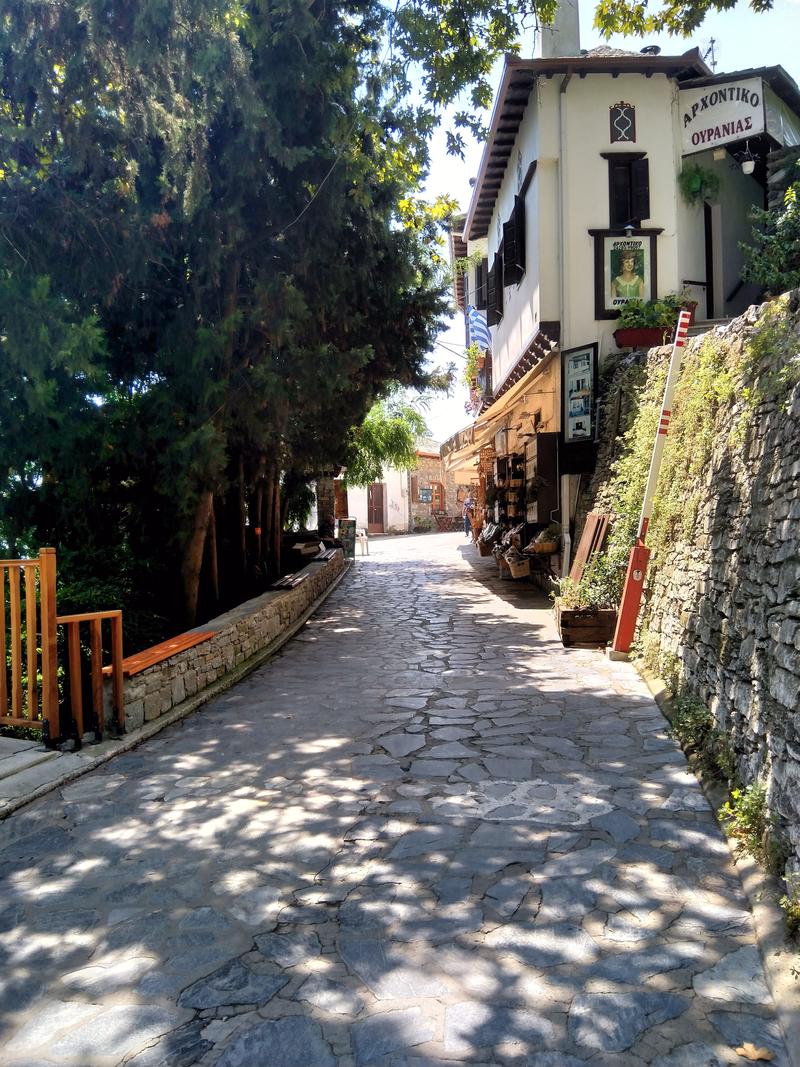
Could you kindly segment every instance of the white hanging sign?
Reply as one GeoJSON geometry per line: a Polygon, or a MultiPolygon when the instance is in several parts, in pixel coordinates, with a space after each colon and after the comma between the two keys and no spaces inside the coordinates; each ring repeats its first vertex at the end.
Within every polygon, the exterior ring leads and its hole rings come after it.
{"type": "Polygon", "coordinates": [[[680,120],[682,131],[682,153],[686,155],[757,135],[765,130],[765,117],[763,83],[759,77],[745,80],[716,84],[679,91],[680,120]]]}

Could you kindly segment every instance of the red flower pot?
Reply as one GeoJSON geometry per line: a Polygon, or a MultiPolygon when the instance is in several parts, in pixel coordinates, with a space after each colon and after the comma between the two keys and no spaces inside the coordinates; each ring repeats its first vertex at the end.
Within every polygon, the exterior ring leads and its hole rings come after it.
{"type": "Polygon", "coordinates": [[[641,327],[637,328],[625,328],[616,330],[613,335],[618,348],[640,348],[647,349],[665,344],[671,333],[671,328],[641,327]]]}

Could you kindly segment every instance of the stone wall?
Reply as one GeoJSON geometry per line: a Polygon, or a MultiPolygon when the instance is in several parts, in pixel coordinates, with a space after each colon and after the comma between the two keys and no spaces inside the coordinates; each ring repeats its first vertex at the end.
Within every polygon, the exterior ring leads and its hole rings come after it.
{"type": "Polygon", "coordinates": [[[326,561],[308,564],[301,572],[310,576],[295,588],[267,592],[198,627],[196,631],[216,631],[213,637],[125,680],[125,728],[127,732],[141,727],[143,723],[157,718],[247,663],[288,631],[343,570],[345,565],[342,552],[337,550],[335,557],[326,561]]]}
{"type": "MultiPolygon", "coordinates": [[[[770,807],[779,815],[795,855],[790,865],[800,867],[800,383],[800,294],[794,292],[780,304],[763,305],[705,336],[691,340],[691,347],[708,342],[722,347],[729,364],[737,368],[733,394],[716,410],[710,460],[696,481],[677,490],[680,504],[695,513],[690,534],[682,533],[660,547],[650,565],[639,631],[657,639],[661,652],[679,663],[684,685],[706,702],[731,740],[741,780],[747,785],[762,774],[768,778],[770,807]],[[782,305],[778,329],[774,315],[782,305]]],[[[613,419],[606,417],[599,465],[592,486],[592,502],[599,511],[609,509],[610,465],[620,453],[620,442],[612,443],[613,419]]],[[[669,348],[650,352],[645,375],[663,374],[669,348]]],[[[612,382],[606,412],[614,411],[612,382]]],[[[688,434],[684,447],[696,447],[688,434]]]]}
{"type": "MultiPolygon", "coordinates": [[[[444,486],[445,502],[445,512],[451,516],[460,516],[462,512],[462,501],[470,491],[470,486],[458,480],[455,472],[446,472],[441,458],[424,455],[420,455],[415,469],[413,473],[418,479],[419,488],[427,488],[434,482],[439,482],[444,486]]],[[[422,516],[431,516],[433,508],[432,503],[412,502],[412,514],[422,516]]]]}

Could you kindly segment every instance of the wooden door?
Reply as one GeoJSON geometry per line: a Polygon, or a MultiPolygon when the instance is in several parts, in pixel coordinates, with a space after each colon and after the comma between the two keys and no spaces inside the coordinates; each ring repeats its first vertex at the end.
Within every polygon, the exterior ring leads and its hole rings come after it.
{"type": "Polygon", "coordinates": [[[344,484],[340,479],[335,479],[334,484],[335,508],[335,519],[346,518],[349,516],[347,490],[344,484]]]}
{"type": "Polygon", "coordinates": [[[445,502],[445,496],[443,483],[431,482],[432,494],[432,513],[442,513],[446,511],[445,502]]]}
{"type": "Polygon", "coordinates": [[[384,485],[381,483],[372,483],[368,488],[368,533],[384,533],[384,485]]]}

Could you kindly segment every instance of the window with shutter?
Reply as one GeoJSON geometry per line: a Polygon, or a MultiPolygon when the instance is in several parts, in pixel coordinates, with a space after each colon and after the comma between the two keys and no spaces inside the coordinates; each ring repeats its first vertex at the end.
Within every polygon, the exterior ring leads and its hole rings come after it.
{"type": "Polygon", "coordinates": [[[631,217],[641,223],[641,219],[648,219],[650,215],[649,184],[649,162],[647,157],[631,161],[631,217]]]}
{"type": "Polygon", "coordinates": [[[479,310],[485,310],[487,307],[487,289],[488,259],[484,258],[481,263],[476,265],[475,272],[475,284],[473,305],[479,310]]]}
{"type": "Polygon", "coordinates": [[[621,228],[629,224],[636,226],[641,225],[642,220],[650,217],[649,186],[649,162],[644,153],[602,153],[608,162],[609,172],[609,226],[613,229],[621,228]]]}
{"type": "Polygon", "coordinates": [[[417,475],[411,475],[410,480],[410,485],[411,499],[412,503],[419,503],[419,480],[417,475]]]}
{"type": "Polygon", "coordinates": [[[495,254],[494,265],[493,269],[495,273],[495,321],[499,322],[502,317],[502,289],[506,282],[502,275],[502,243],[495,254]]]}
{"type": "Polygon", "coordinates": [[[496,325],[500,320],[496,308],[496,299],[497,285],[496,272],[494,266],[488,271],[487,278],[487,323],[489,326],[496,325]]]}
{"type": "Polygon", "coordinates": [[[515,199],[515,207],[511,218],[503,227],[503,276],[504,285],[510,285],[520,282],[525,272],[525,223],[524,200],[518,196],[515,199]]]}

